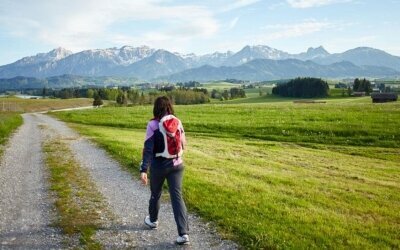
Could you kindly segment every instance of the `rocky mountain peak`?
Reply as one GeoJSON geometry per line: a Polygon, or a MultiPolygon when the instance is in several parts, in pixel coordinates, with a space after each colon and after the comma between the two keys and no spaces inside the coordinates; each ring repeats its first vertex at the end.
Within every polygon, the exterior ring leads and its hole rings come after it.
{"type": "Polygon", "coordinates": [[[51,58],[52,56],[55,60],[59,60],[64,58],[68,56],[73,54],[73,52],[61,47],[59,47],[54,49],[48,53],[47,53],[51,58]]]}
{"type": "Polygon", "coordinates": [[[306,53],[310,55],[327,55],[331,54],[322,46],[321,46],[314,48],[312,47],[308,48],[308,49],[306,53]]]}

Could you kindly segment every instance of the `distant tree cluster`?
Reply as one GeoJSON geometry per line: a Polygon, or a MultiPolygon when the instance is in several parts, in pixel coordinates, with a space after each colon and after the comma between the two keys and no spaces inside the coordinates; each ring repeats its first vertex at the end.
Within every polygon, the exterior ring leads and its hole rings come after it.
{"type": "Polygon", "coordinates": [[[162,86],[158,88],[156,88],[160,91],[165,91],[165,92],[174,90],[177,88],[173,85],[169,85],[165,86],[162,86]]]}
{"type": "Polygon", "coordinates": [[[300,78],[293,79],[286,83],[279,84],[272,89],[272,94],[287,97],[313,98],[316,97],[327,97],[329,93],[329,86],[326,82],[319,78],[309,78],[311,77],[304,78],[300,78]]]}
{"type": "Polygon", "coordinates": [[[365,79],[365,78],[361,80],[358,78],[357,77],[354,81],[353,87],[353,91],[358,92],[364,92],[368,95],[372,92],[372,88],[371,83],[370,81],[365,79]]]}
{"type": "Polygon", "coordinates": [[[168,96],[174,104],[184,105],[193,104],[202,104],[207,103],[210,101],[208,95],[201,91],[197,91],[193,89],[176,89],[178,90],[174,90],[166,92],[151,92],[146,96],[142,95],[142,104],[153,104],[156,98],[160,96],[168,96]]]}
{"type": "Polygon", "coordinates": [[[225,82],[233,83],[236,84],[240,84],[245,83],[245,81],[236,79],[226,79],[225,82]]]}
{"type": "Polygon", "coordinates": [[[210,101],[208,95],[202,91],[198,91],[194,89],[192,90],[177,90],[169,92],[167,94],[173,102],[173,103],[178,104],[185,104],[183,105],[190,104],[202,104],[207,103],[210,101]]]}
{"type": "Polygon", "coordinates": [[[190,81],[186,82],[183,82],[185,83],[179,82],[176,84],[178,87],[195,88],[199,87],[202,85],[199,82],[195,81],[190,81]]]}
{"type": "Polygon", "coordinates": [[[230,91],[230,98],[233,99],[240,98],[244,98],[246,97],[246,93],[245,93],[244,89],[238,88],[231,88],[230,91]]]}
{"type": "MultiPolygon", "coordinates": [[[[94,102],[100,102],[100,100],[107,100],[114,101],[118,104],[121,105],[136,104],[140,104],[140,96],[138,91],[136,90],[124,88],[114,89],[108,89],[103,88],[99,89],[88,89],[86,97],[89,98],[94,98],[94,102]]],[[[94,104],[93,104],[95,106],[99,106],[94,104]]]]}
{"type": "Polygon", "coordinates": [[[335,84],[335,88],[347,89],[348,87],[348,85],[344,83],[338,82],[340,83],[335,84]]]}
{"type": "Polygon", "coordinates": [[[191,90],[195,92],[201,92],[205,94],[206,95],[208,95],[208,90],[205,88],[196,88],[198,87],[193,88],[181,87],[177,90],[191,90]]]}
{"type": "Polygon", "coordinates": [[[201,104],[209,102],[208,90],[204,88],[199,88],[196,86],[200,86],[200,83],[195,81],[189,81],[191,82],[180,83],[176,84],[180,87],[177,89],[172,85],[163,86],[158,89],[161,92],[150,92],[148,98],[148,103],[152,104],[157,97],[162,95],[166,95],[176,104],[184,104],[182,105],[191,104],[201,104]]]}
{"type": "MultiPolygon", "coordinates": [[[[41,95],[44,97],[49,96],[64,99],[77,98],[81,97],[85,97],[85,92],[87,91],[82,89],[76,88],[66,88],[59,90],[55,90],[44,88],[43,87],[41,95]]],[[[40,95],[40,93],[37,93],[37,95],[40,95]]]]}
{"type": "Polygon", "coordinates": [[[225,89],[226,90],[213,89],[211,92],[211,98],[223,100],[233,99],[240,98],[245,98],[246,96],[244,89],[234,87],[236,88],[230,88],[229,90],[225,89]]]}
{"type": "Polygon", "coordinates": [[[242,87],[244,89],[252,89],[256,88],[257,85],[255,84],[243,84],[242,87]]]}

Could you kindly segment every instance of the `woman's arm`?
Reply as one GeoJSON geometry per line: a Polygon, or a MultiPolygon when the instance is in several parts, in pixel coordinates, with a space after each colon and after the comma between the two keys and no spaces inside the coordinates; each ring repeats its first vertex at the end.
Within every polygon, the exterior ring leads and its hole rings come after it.
{"type": "Polygon", "coordinates": [[[181,139],[182,149],[185,149],[186,145],[186,138],[183,126],[182,125],[181,123],[181,139]]]}
{"type": "Polygon", "coordinates": [[[147,126],[146,133],[142,157],[142,163],[140,167],[140,172],[143,173],[147,173],[147,171],[150,165],[153,158],[154,140],[154,130],[155,130],[154,126],[153,121],[150,121],[147,126]]]}

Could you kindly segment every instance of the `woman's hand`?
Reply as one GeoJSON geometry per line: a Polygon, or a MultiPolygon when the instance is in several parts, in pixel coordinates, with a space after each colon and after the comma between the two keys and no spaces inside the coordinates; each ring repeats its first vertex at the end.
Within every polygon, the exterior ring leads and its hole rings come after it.
{"type": "Polygon", "coordinates": [[[147,185],[148,180],[147,177],[147,173],[143,172],[141,174],[141,180],[143,185],[147,185]]]}

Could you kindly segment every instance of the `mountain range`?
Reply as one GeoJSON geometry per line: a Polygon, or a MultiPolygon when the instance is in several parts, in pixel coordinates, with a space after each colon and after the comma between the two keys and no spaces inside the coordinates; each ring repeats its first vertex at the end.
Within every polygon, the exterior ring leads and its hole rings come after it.
{"type": "Polygon", "coordinates": [[[316,48],[310,48],[305,52],[297,54],[292,54],[263,45],[256,46],[246,46],[236,53],[231,51],[203,55],[189,54],[182,54],[161,49],[154,49],[147,46],[136,47],[126,46],[115,48],[87,50],[75,53],[63,48],[57,48],[47,53],[41,53],[33,56],[25,57],[11,64],[0,66],[0,78],[11,78],[19,76],[43,78],[67,74],[93,77],[104,76],[133,77],[143,81],[181,81],[196,80],[200,81],[219,80],[229,78],[236,78],[242,80],[268,80],[307,76],[337,78],[342,77],[400,77],[400,57],[392,55],[384,51],[367,47],[360,47],[340,53],[330,53],[321,46],[316,48]]]}

